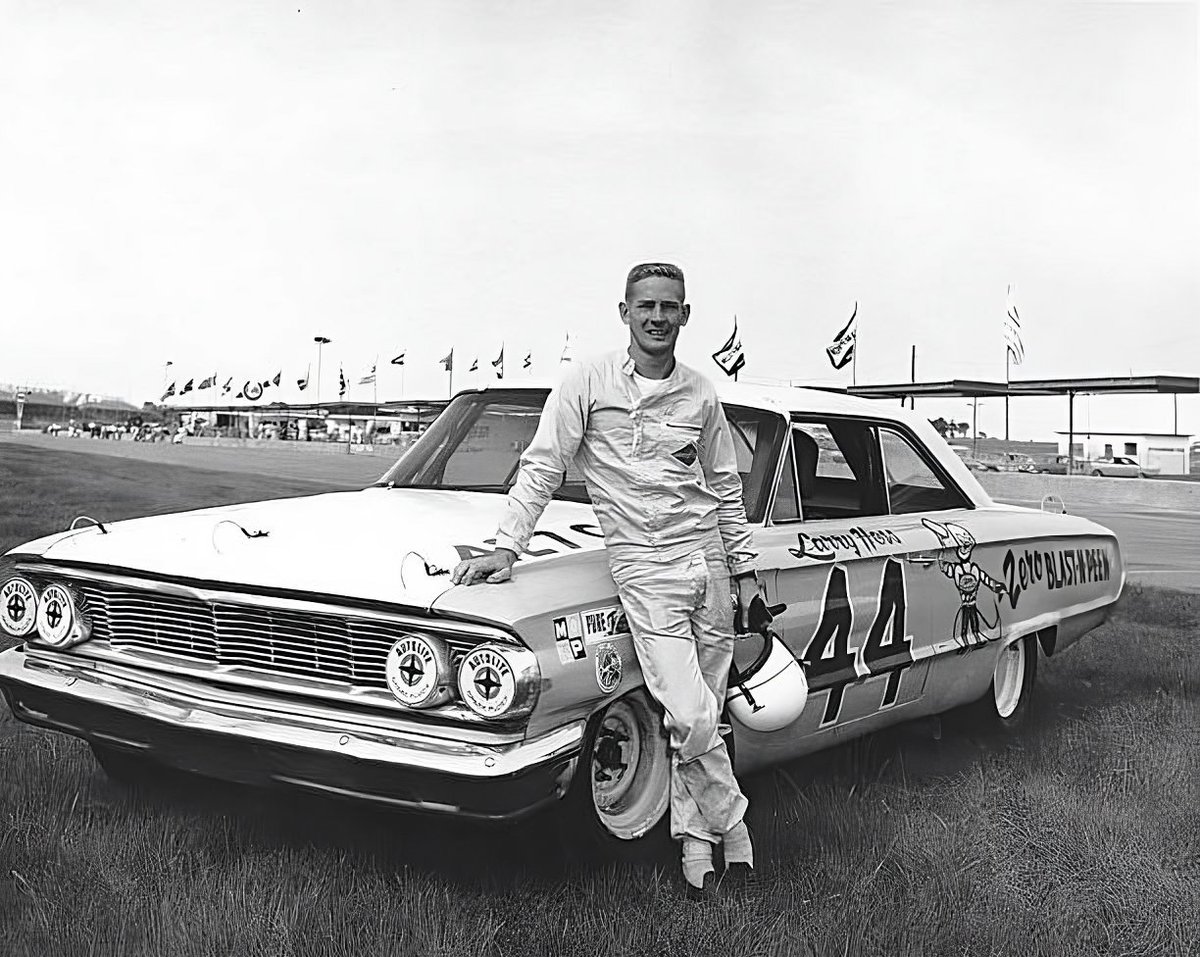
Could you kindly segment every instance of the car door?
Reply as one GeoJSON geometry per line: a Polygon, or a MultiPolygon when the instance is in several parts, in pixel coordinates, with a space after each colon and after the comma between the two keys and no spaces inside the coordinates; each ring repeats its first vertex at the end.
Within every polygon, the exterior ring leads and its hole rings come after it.
{"type": "Polygon", "coordinates": [[[763,584],[770,602],[787,604],[773,625],[805,670],[809,686],[809,700],[796,723],[781,731],[758,735],[744,731],[739,737],[739,767],[780,760],[895,721],[923,695],[928,664],[917,651],[928,642],[928,612],[912,595],[910,552],[928,552],[929,534],[917,517],[891,515],[876,426],[865,420],[831,419],[794,421],[784,455],[769,519],[756,538],[763,584]]]}

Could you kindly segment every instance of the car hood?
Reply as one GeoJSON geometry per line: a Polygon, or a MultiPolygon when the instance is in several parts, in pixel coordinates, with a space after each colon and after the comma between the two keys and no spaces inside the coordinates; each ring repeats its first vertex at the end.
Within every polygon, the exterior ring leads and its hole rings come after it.
{"type": "MultiPolygon", "coordinates": [[[[116,522],[99,529],[92,525],[34,541],[13,551],[23,556],[39,556],[56,563],[85,564],[227,586],[270,589],[393,603],[425,609],[451,586],[448,572],[461,558],[488,551],[506,500],[502,495],[455,491],[373,487],[369,489],[222,507],[116,522]]],[[[540,562],[565,552],[603,548],[591,507],[580,503],[552,502],[539,522],[531,550],[522,561],[540,562]]]]}

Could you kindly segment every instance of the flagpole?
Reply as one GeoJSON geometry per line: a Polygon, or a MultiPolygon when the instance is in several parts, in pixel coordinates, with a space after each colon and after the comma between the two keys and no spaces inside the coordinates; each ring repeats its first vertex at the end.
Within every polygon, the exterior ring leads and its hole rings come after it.
{"type": "Polygon", "coordinates": [[[1009,442],[1009,401],[1008,386],[1010,382],[1010,369],[1011,351],[1006,344],[1005,350],[1006,358],[1006,382],[1005,405],[1005,440],[1009,442]]]}

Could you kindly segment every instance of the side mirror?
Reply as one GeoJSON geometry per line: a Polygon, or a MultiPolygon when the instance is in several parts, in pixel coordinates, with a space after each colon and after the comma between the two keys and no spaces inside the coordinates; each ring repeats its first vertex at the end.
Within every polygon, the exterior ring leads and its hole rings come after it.
{"type": "Polygon", "coordinates": [[[1058,514],[1066,514],[1066,509],[1063,501],[1058,495],[1050,493],[1042,497],[1040,508],[1044,512],[1048,512],[1058,514]]]}

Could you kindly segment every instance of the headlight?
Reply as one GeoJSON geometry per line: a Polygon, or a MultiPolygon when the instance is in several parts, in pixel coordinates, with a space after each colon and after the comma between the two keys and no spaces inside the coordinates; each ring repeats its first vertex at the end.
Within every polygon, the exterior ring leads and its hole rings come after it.
{"type": "Polygon", "coordinates": [[[42,590],[37,605],[36,623],[39,640],[54,647],[65,648],[87,640],[91,635],[91,622],[88,616],[80,610],[80,604],[69,587],[53,582],[42,590]]]}
{"type": "Polygon", "coordinates": [[[406,706],[417,709],[433,708],[451,699],[454,691],[454,675],[450,652],[445,642],[439,638],[421,635],[407,635],[394,643],[388,654],[385,667],[387,685],[395,698],[406,706]]]}
{"type": "Polygon", "coordinates": [[[30,633],[35,626],[38,595],[34,587],[26,578],[14,577],[6,580],[0,588],[0,625],[7,634],[16,637],[22,637],[30,633]]]}
{"type": "Polygon", "coordinates": [[[483,644],[474,648],[463,657],[458,670],[458,685],[460,697],[475,712],[485,718],[509,718],[530,713],[536,701],[540,684],[540,674],[535,655],[527,649],[494,644],[483,644]]]}

